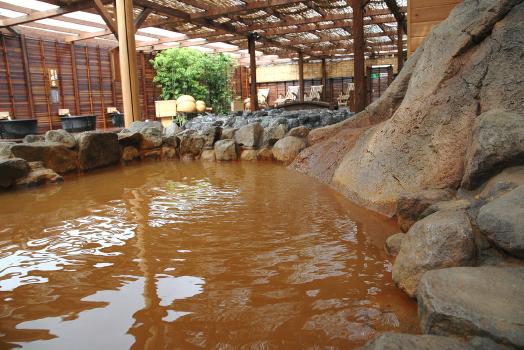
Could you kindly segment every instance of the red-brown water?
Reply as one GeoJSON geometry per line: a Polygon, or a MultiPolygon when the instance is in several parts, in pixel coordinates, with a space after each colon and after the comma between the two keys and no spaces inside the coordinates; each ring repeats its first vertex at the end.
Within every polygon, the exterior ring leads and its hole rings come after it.
{"type": "Polygon", "coordinates": [[[394,287],[390,278],[391,260],[383,250],[385,238],[397,230],[394,224],[354,205],[328,187],[278,165],[263,163],[206,164],[197,162],[146,163],[70,178],[62,185],[0,194],[0,348],[19,346],[32,349],[238,349],[351,348],[362,344],[379,331],[417,332],[415,303],[394,287]]]}

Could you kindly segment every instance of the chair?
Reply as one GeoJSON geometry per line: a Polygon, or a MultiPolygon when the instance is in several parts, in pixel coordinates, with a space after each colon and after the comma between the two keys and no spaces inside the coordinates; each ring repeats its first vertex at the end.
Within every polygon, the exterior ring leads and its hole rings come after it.
{"type": "Polygon", "coordinates": [[[0,111],[0,120],[11,120],[10,113],[7,111],[0,111]]]}
{"type": "Polygon", "coordinates": [[[270,91],[270,89],[259,89],[257,95],[259,107],[264,108],[269,108],[268,100],[268,96],[270,91]]]}
{"type": "Polygon", "coordinates": [[[339,108],[348,106],[348,104],[350,97],[350,93],[355,90],[354,83],[349,83],[348,82],[346,91],[344,93],[344,88],[337,99],[338,104],[339,108]]]}
{"type": "Polygon", "coordinates": [[[288,102],[296,101],[298,98],[300,87],[298,86],[288,86],[287,92],[285,96],[282,98],[280,98],[275,101],[275,105],[279,105],[288,102]]]}
{"type": "Polygon", "coordinates": [[[309,93],[307,93],[304,99],[306,101],[320,101],[323,88],[323,85],[318,85],[320,86],[311,86],[310,89],[309,93]]]}

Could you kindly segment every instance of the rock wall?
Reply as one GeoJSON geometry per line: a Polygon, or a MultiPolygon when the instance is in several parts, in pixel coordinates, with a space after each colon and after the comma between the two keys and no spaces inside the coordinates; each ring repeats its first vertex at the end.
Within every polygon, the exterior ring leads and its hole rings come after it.
{"type": "Polygon", "coordinates": [[[466,0],[453,11],[448,18],[434,29],[381,99],[353,118],[329,127],[313,131],[309,138],[312,146],[302,152],[292,165],[295,169],[312,175],[333,185],[356,202],[387,215],[395,214],[397,201],[401,193],[419,191],[423,189],[457,189],[463,180],[465,163],[475,121],[478,116],[493,109],[501,109],[518,115],[522,121],[524,113],[524,91],[522,87],[524,47],[524,6],[521,0],[466,0]],[[326,161],[317,161],[323,154],[330,153],[326,161]]]}

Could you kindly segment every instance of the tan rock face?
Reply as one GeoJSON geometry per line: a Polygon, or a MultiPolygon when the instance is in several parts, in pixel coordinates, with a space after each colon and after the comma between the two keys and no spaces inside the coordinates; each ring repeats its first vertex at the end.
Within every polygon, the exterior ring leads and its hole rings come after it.
{"type": "Polygon", "coordinates": [[[300,152],[300,151],[306,147],[306,141],[300,138],[292,136],[287,136],[282,139],[276,142],[273,148],[273,154],[276,160],[286,163],[292,162],[300,152]]]}
{"type": "MultiPolygon", "coordinates": [[[[524,91],[520,77],[524,75],[524,65],[520,64],[524,53],[523,33],[524,29],[524,4],[517,0],[496,0],[465,1],[457,7],[448,18],[434,29],[381,99],[356,116],[336,125],[313,131],[307,136],[311,145],[344,137],[338,134],[343,128],[371,127],[362,135],[351,149],[340,156],[341,160],[331,159],[332,164],[340,161],[331,179],[332,184],[354,200],[370,208],[388,215],[394,214],[400,192],[413,192],[426,188],[458,188],[463,177],[466,151],[469,145],[473,124],[477,115],[489,110],[501,107],[510,112],[523,114],[524,91]]],[[[309,158],[322,157],[323,147],[310,152],[309,158]]],[[[320,162],[318,167],[329,168],[326,164],[320,162]]],[[[316,173],[306,168],[306,173],[316,173]]]]}
{"type": "Polygon", "coordinates": [[[15,157],[18,157],[30,162],[39,161],[43,162],[44,166],[60,174],[64,174],[76,170],[77,166],[78,153],[59,143],[45,142],[37,142],[33,143],[29,143],[17,144],[11,147],[11,151],[15,157]]]}
{"type": "Polygon", "coordinates": [[[258,160],[258,155],[259,151],[257,150],[246,149],[241,151],[240,159],[244,161],[253,161],[258,160]]]}
{"type": "Polygon", "coordinates": [[[210,162],[214,162],[216,160],[214,148],[210,150],[203,150],[201,154],[200,159],[202,161],[210,162]]]}

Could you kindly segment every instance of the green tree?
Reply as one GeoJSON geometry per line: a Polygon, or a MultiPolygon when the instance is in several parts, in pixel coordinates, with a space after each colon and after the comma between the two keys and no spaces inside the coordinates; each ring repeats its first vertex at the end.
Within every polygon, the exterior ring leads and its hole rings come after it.
{"type": "Polygon", "coordinates": [[[222,54],[207,54],[197,50],[189,48],[172,48],[159,52],[151,62],[156,72],[154,80],[161,88],[161,97],[166,100],[169,99],[175,99],[182,95],[188,94],[192,96],[197,100],[202,100],[212,107],[215,112],[220,113],[228,112],[232,97],[231,79],[233,67],[233,61],[229,56],[222,54]]]}

